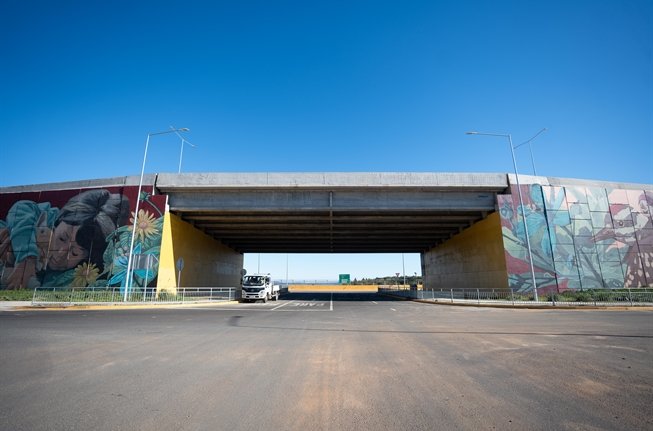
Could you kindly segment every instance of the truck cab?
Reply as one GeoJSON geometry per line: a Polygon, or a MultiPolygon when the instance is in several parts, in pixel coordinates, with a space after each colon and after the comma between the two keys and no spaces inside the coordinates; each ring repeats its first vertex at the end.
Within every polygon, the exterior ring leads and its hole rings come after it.
{"type": "Polygon", "coordinates": [[[273,284],[270,274],[251,274],[243,277],[241,298],[243,302],[262,300],[266,302],[271,299],[278,300],[280,295],[280,289],[279,285],[273,285],[273,284]]]}

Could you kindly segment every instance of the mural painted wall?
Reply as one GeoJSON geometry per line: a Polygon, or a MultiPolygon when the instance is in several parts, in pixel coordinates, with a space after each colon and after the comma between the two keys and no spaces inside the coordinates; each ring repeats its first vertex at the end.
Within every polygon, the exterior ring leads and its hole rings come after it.
{"type": "MultiPolygon", "coordinates": [[[[543,292],[572,289],[644,287],[653,285],[653,190],[629,190],[579,186],[565,187],[533,185],[521,185],[525,213],[530,239],[538,291],[543,292]]],[[[510,287],[523,291],[532,290],[531,273],[517,188],[514,184],[509,195],[499,195],[498,200],[510,287]]]]}
{"type": "MultiPolygon", "coordinates": [[[[127,261],[134,221],[134,212],[138,188],[133,186],[96,189],[83,189],[0,194],[0,289],[34,288],[38,286],[59,287],[98,287],[125,286],[127,261]]],[[[152,195],[152,186],[147,186],[141,191],[139,211],[136,217],[134,288],[155,285],[158,272],[158,262],[166,197],[161,195],[152,195]]]]}

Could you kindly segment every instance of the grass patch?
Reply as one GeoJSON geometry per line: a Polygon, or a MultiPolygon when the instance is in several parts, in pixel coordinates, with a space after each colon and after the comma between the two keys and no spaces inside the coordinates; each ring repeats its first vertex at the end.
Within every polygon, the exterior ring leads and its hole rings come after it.
{"type": "Polygon", "coordinates": [[[0,301],[31,301],[33,296],[33,290],[29,289],[17,289],[15,290],[0,290],[0,301]]]}
{"type": "Polygon", "coordinates": [[[608,290],[602,289],[590,289],[582,291],[576,290],[570,290],[560,293],[551,293],[547,295],[547,300],[555,299],[558,302],[583,302],[587,303],[596,302],[643,302],[651,300],[651,293],[649,289],[632,289],[629,291],[626,289],[612,289],[608,290]]]}

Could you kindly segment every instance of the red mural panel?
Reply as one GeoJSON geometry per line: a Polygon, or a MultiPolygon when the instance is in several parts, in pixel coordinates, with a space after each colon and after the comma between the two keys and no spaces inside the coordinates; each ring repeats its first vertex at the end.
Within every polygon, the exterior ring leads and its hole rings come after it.
{"type": "MultiPolygon", "coordinates": [[[[127,260],[131,244],[138,187],[133,186],[75,189],[37,192],[7,193],[0,195],[0,289],[32,288],[40,286],[90,288],[99,288],[113,286],[124,286],[127,260]]],[[[155,283],[158,270],[158,261],[166,197],[162,195],[152,195],[153,186],[145,186],[141,191],[134,243],[134,255],[142,257],[135,260],[134,285],[141,288],[155,283]]]]}

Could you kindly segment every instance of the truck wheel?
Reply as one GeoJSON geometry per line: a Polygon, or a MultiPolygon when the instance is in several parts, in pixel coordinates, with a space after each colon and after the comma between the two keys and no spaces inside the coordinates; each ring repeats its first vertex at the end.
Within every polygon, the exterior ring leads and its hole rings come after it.
{"type": "Polygon", "coordinates": [[[267,303],[268,297],[268,295],[266,294],[263,299],[263,303],[267,303]]]}

